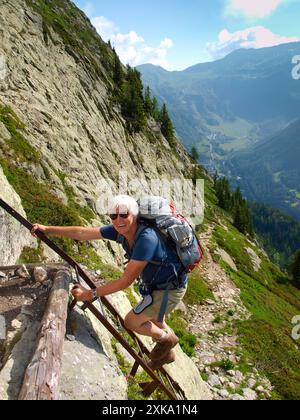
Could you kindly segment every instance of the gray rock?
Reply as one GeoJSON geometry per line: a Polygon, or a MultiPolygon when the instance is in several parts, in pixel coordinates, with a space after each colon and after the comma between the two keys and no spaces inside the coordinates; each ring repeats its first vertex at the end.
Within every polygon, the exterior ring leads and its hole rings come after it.
{"type": "Polygon", "coordinates": [[[223,398],[228,398],[230,394],[229,393],[227,390],[220,390],[219,395],[223,398]]]}
{"type": "Polygon", "coordinates": [[[246,400],[256,400],[257,398],[258,397],[256,392],[251,389],[247,388],[245,389],[243,389],[243,393],[246,400]]]}
{"type": "Polygon", "coordinates": [[[262,394],[265,396],[263,397],[270,398],[271,396],[271,395],[269,391],[263,388],[263,386],[259,386],[256,388],[256,392],[260,394],[262,394]]]}
{"type": "Polygon", "coordinates": [[[16,330],[21,328],[22,327],[22,323],[17,319],[14,319],[11,323],[11,327],[16,330]]]}
{"type": "Polygon", "coordinates": [[[26,279],[30,279],[30,275],[25,265],[23,265],[15,271],[15,275],[21,278],[26,279]]]}
{"type": "Polygon", "coordinates": [[[31,309],[30,310],[30,306],[25,304],[25,305],[22,306],[20,315],[24,315],[30,318],[33,318],[34,316],[34,315],[31,309]]]}
{"type": "Polygon", "coordinates": [[[233,378],[234,381],[238,384],[239,384],[243,383],[245,379],[243,374],[241,372],[237,371],[236,370],[236,374],[233,378]]]}
{"type": "Polygon", "coordinates": [[[214,374],[211,374],[208,379],[207,383],[213,387],[222,386],[222,385],[220,381],[218,376],[214,374]]]}
{"type": "Polygon", "coordinates": [[[44,283],[47,279],[47,272],[44,268],[40,267],[35,267],[33,273],[34,280],[39,283],[44,283]]]}
{"type": "Polygon", "coordinates": [[[255,386],[257,381],[254,379],[249,379],[248,384],[247,382],[247,387],[251,389],[253,389],[255,386]]]}
{"type": "Polygon", "coordinates": [[[231,400],[236,401],[244,401],[245,399],[245,398],[238,394],[234,394],[233,396],[232,394],[231,400]]]}
{"type": "MultiPolygon", "coordinates": [[[[21,253],[24,246],[36,247],[36,241],[30,234],[27,229],[23,227],[13,219],[10,215],[0,208],[0,265],[6,266],[15,264],[21,253]]],[[[3,172],[1,165],[0,167],[0,184],[1,198],[24,216],[26,215],[21,203],[21,199],[9,183],[3,172]]],[[[2,16],[2,9],[1,14],[2,16]]]]}
{"type": "Polygon", "coordinates": [[[254,271],[258,272],[260,269],[262,261],[255,252],[252,248],[249,247],[245,249],[249,255],[253,265],[254,271]]]}
{"type": "Polygon", "coordinates": [[[206,301],[205,299],[205,303],[208,303],[206,304],[213,306],[211,305],[215,305],[216,302],[211,299],[207,299],[206,301]]]}
{"type": "Polygon", "coordinates": [[[231,377],[235,377],[236,375],[236,371],[232,370],[229,370],[227,373],[227,375],[231,377]]]}
{"type": "Polygon", "coordinates": [[[9,140],[11,138],[11,134],[10,133],[7,129],[5,125],[0,121],[0,138],[3,138],[5,140],[9,140]]]}
{"type": "Polygon", "coordinates": [[[29,363],[36,345],[36,338],[40,324],[41,323],[33,321],[32,324],[28,325],[26,329],[23,333],[16,333],[21,335],[20,339],[16,343],[8,360],[0,372],[0,400],[16,400],[18,396],[24,375],[25,370],[29,363]]]}
{"type": "Polygon", "coordinates": [[[230,266],[234,271],[238,271],[237,267],[235,263],[231,257],[225,250],[221,249],[217,249],[215,252],[216,254],[220,256],[222,260],[230,266]]]}
{"type": "Polygon", "coordinates": [[[66,337],[68,341],[72,341],[71,342],[76,340],[76,337],[75,336],[70,334],[66,334],[66,337]]]}

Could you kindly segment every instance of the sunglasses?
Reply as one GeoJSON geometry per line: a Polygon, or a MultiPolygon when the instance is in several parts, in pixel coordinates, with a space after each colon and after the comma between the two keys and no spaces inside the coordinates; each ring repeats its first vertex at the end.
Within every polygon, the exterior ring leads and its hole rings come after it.
{"type": "Polygon", "coordinates": [[[129,217],[129,213],[119,214],[119,213],[117,214],[110,214],[109,216],[111,220],[117,220],[117,219],[119,215],[121,217],[119,218],[126,219],[129,217]]]}

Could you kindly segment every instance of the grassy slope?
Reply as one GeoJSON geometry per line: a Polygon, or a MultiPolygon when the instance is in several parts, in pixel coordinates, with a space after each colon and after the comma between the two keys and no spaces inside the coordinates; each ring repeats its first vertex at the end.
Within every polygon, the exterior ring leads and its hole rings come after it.
{"type": "Polygon", "coordinates": [[[298,346],[291,336],[293,327],[292,318],[300,313],[300,291],[291,286],[287,277],[280,269],[268,260],[262,252],[243,235],[232,226],[229,216],[217,207],[212,187],[208,185],[206,200],[209,210],[206,216],[206,223],[217,222],[213,235],[211,245],[211,250],[218,246],[226,250],[234,260],[238,268],[238,272],[234,272],[226,263],[220,263],[236,285],[241,291],[241,300],[252,315],[251,319],[247,321],[240,321],[238,325],[242,357],[241,370],[249,362],[253,363],[258,370],[267,376],[275,387],[274,398],[287,399],[300,399],[300,355],[298,346]],[[260,271],[255,272],[250,258],[245,248],[252,248],[262,260],[260,271]]]}
{"type": "MultiPolygon", "coordinates": [[[[265,257],[263,253],[253,245],[231,225],[229,216],[217,206],[216,198],[211,184],[207,179],[205,188],[206,196],[206,211],[204,224],[198,228],[205,231],[207,223],[216,223],[211,246],[212,250],[217,245],[225,249],[234,258],[239,272],[234,272],[223,262],[224,267],[236,285],[240,288],[242,300],[252,315],[251,320],[239,322],[240,341],[244,364],[251,361],[257,368],[268,376],[276,389],[275,397],[289,399],[300,399],[300,356],[298,348],[291,337],[292,326],[291,319],[300,312],[300,291],[292,287],[283,273],[265,257]],[[250,257],[244,248],[251,247],[262,260],[260,271],[254,272],[250,257]]],[[[30,174],[18,166],[22,152],[21,146],[29,150],[25,138],[16,147],[13,141],[7,143],[0,156],[0,162],[9,181],[20,195],[29,220],[47,224],[82,225],[91,213],[76,206],[72,191],[65,191],[70,203],[66,207],[58,198],[50,193],[47,186],[36,182],[30,174]]],[[[59,243],[72,255],[76,255],[78,261],[87,265],[91,268],[101,268],[105,278],[112,280],[119,277],[120,272],[102,262],[100,258],[88,244],[76,244],[76,250],[72,241],[63,241],[59,243]]],[[[196,271],[190,277],[189,289],[185,299],[188,304],[198,304],[212,296],[204,281],[196,271]]],[[[193,355],[194,337],[184,333],[185,325],[176,313],[170,319],[170,324],[181,337],[181,343],[187,353],[193,355]]],[[[1,120],[12,134],[22,135],[22,124],[11,110],[2,107],[0,114],[1,120]]],[[[41,164],[39,154],[30,148],[29,163],[41,164]]],[[[200,172],[193,175],[199,177],[204,174],[200,172]]],[[[63,182],[65,176],[60,174],[63,182]]]]}

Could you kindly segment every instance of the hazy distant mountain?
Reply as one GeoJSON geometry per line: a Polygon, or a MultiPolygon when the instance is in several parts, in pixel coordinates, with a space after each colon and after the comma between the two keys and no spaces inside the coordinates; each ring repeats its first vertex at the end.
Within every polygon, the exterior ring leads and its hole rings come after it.
{"type": "Polygon", "coordinates": [[[229,161],[228,166],[232,180],[239,179],[238,183],[241,185],[247,196],[250,199],[267,203],[273,206],[284,210],[295,217],[300,221],[300,119],[275,135],[256,145],[246,152],[239,152],[229,161]]]}
{"type": "Polygon", "coordinates": [[[292,57],[300,54],[300,43],[290,43],[274,47],[261,49],[237,50],[220,60],[209,63],[199,64],[179,72],[169,72],[159,67],[151,65],[144,65],[137,67],[142,74],[144,85],[149,85],[155,95],[162,102],[166,102],[178,133],[187,148],[196,145],[201,153],[200,161],[208,166],[212,171],[217,166],[220,170],[221,163],[234,151],[240,150],[284,128],[299,116],[300,102],[300,82],[293,79],[291,73],[293,68],[292,57]]]}

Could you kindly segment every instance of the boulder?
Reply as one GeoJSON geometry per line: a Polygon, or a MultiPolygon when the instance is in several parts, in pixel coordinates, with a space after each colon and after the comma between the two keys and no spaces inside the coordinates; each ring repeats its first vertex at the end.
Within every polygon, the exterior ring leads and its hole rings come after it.
{"type": "MultiPolygon", "coordinates": [[[[18,222],[1,208],[0,209],[0,265],[14,265],[22,252],[23,247],[28,246],[35,247],[36,243],[35,239],[30,234],[28,230],[21,226],[19,222],[18,222]]],[[[21,199],[9,183],[3,172],[1,165],[0,168],[0,184],[1,198],[18,211],[26,218],[26,215],[21,203],[21,199]]]]}
{"type": "Polygon", "coordinates": [[[246,250],[249,255],[252,262],[254,271],[257,272],[260,270],[261,265],[262,261],[261,259],[255,252],[252,248],[248,247],[246,250]]]}
{"type": "Polygon", "coordinates": [[[218,248],[215,252],[216,254],[220,256],[220,258],[232,268],[232,270],[237,271],[239,271],[238,270],[235,263],[231,257],[225,250],[218,248]]]}

